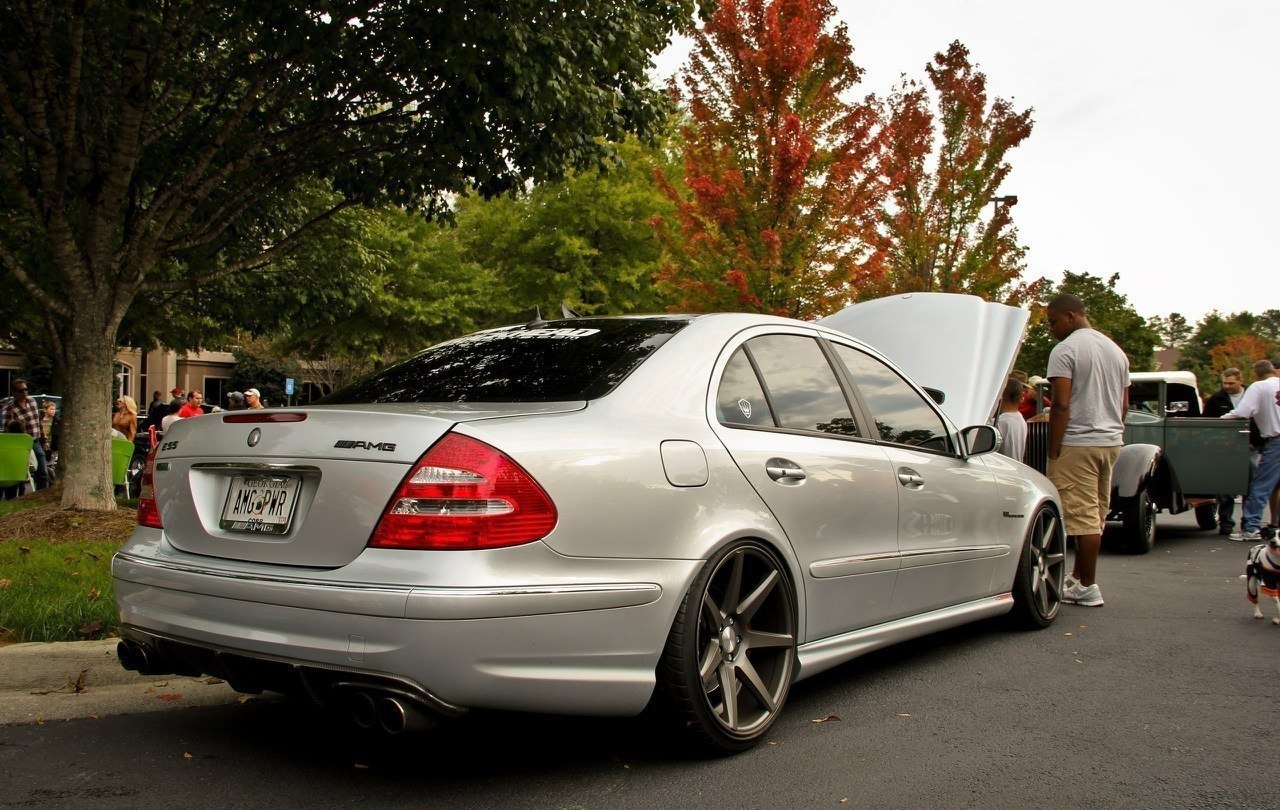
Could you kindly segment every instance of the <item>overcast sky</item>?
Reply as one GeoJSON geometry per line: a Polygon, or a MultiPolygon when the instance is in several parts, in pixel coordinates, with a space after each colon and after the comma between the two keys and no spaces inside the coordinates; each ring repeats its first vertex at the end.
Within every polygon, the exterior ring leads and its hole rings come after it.
{"type": "MultiPolygon", "coordinates": [[[[1034,107],[1033,134],[1008,156],[1013,169],[1000,192],[1020,197],[1012,214],[1028,253],[1028,278],[1061,279],[1064,269],[1106,278],[1119,273],[1118,288],[1142,316],[1182,313],[1193,324],[1214,308],[1224,313],[1280,308],[1280,203],[1280,62],[1280,3],[1275,0],[1163,0],[1078,0],[1067,4],[1027,0],[837,0],[840,17],[848,26],[865,91],[885,96],[903,73],[924,81],[924,63],[957,38],[988,78],[988,96],[1010,98],[1018,109],[1034,107]]],[[[689,45],[681,42],[660,57],[658,72],[668,76],[682,64],[689,45]]]]}

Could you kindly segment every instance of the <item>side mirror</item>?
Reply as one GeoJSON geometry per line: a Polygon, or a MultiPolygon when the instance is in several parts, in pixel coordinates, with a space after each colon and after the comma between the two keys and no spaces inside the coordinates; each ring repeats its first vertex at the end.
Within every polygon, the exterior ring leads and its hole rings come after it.
{"type": "Polygon", "coordinates": [[[946,393],[938,389],[922,386],[923,389],[937,405],[944,404],[946,393]]]}
{"type": "Polygon", "coordinates": [[[1189,412],[1189,403],[1186,401],[1172,401],[1174,402],[1169,402],[1165,410],[1165,414],[1181,413],[1189,412]]]}
{"type": "Polygon", "coordinates": [[[963,429],[962,434],[969,457],[994,452],[999,444],[1000,435],[992,425],[976,425],[963,429]]]}

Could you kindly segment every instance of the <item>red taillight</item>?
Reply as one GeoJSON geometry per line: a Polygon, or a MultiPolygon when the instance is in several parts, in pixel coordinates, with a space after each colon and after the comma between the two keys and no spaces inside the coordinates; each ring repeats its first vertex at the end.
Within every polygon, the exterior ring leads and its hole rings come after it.
{"type": "Polygon", "coordinates": [[[138,506],[137,519],[138,525],[154,528],[163,528],[155,497],[154,484],[154,475],[155,459],[159,444],[153,440],[151,449],[147,456],[141,477],[141,483],[138,498],[138,506]]]}
{"type": "Polygon", "coordinates": [[[533,478],[505,454],[480,441],[450,432],[425,453],[397,488],[368,544],[376,548],[427,549],[475,549],[505,547],[536,541],[549,534],[558,519],[554,504],[533,478]]]}

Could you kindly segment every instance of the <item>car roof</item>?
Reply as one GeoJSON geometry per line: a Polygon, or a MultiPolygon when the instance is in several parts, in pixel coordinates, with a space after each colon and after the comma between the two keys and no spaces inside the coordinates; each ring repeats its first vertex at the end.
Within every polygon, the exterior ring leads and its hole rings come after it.
{"type": "Polygon", "coordinates": [[[1130,374],[1131,383],[1164,381],[1170,383],[1180,384],[1197,388],[1197,380],[1193,372],[1180,370],[1170,370],[1166,371],[1142,372],[1134,372],[1130,374]]]}

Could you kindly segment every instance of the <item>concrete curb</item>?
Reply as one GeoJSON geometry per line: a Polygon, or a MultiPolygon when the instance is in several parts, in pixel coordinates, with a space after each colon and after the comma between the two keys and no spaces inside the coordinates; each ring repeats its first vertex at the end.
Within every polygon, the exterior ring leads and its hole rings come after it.
{"type": "Polygon", "coordinates": [[[97,641],[17,644],[0,647],[0,725],[37,723],[197,706],[235,704],[243,699],[218,679],[169,676],[144,676],[123,669],[115,654],[118,638],[97,641]]]}
{"type": "Polygon", "coordinates": [[[86,672],[85,684],[100,686],[144,682],[147,678],[126,670],[120,665],[115,652],[118,638],[94,641],[43,643],[37,642],[0,646],[0,690],[28,690],[56,688],[76,682],[82,672],[86,672]]]}

